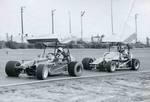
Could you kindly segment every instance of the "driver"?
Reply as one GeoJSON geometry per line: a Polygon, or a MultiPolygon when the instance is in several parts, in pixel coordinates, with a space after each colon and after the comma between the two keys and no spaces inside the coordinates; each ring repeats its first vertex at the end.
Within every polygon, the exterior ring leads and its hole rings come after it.
{"type": "Polygon", "coordinates": [[[63,48],[61,47],[60,46],[57,50],[56,55],[56,57],[60,59],[61,60],[63,60],[65,55],[65,52],[63,48]]]}
{"type": "Polygon", "coordinates": [[[70,61],[69,56],[69,52],[66,52],[63,48],[59,47],[57,50],[57,52],[56,56],[59,56],[57,57],[63,61],[65,61],[69,62],[70,61]]]}
{"type": "Polygon", "coordinates": [[[127,50],[124,45],[124,48],[122,45],[121,50],[121,55],[123,59],[127,59],[128,57],[128,48],[127,50]]]}
{"type": "Polygon", "coordinates": [[[56,50],[56,54],[52,53],[49,53],[45,56],[50,60],[55,61],[59,61],[63,59],[64,57],[64,49],[60,47],[56,50]]]}

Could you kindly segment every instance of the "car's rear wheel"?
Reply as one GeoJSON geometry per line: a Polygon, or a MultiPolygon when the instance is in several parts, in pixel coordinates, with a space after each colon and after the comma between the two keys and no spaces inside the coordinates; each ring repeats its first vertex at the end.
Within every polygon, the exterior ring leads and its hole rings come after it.
{"type": "Polygon", "coordinates": [[[108,72],[115,72],[116,70],[116,66],[117,68],[116,63],[115,61],[110,61],[108,62],[107,62],[106,66],[105,66],[108,72]]]}
{"type": "Polygon", "coordinates": [[[37,79],[42,80],[46,79],[48,76],[48,67],[46,65],[42,64],[38,65],[38,66],[36,70],[36,75],[37,79]]]}
{"type": "Polygon", "coordinates": [[[5,71],[8,76],[14,77],[18,77],[21,72],[21,71],[18,67],[21,65],[20,62],[16,61],[8,61],[5,68],[5,71]]]}
{"type": "Polygon", "coordinates": [[[140,61],[137,59],[132,59],[131,64],[131,70],[138,70],[140,67],[140,61]]]}
{"type": "Polygon", "coordinates": [[[68,65],[68,72],[70,76],[81,76],[83,71],[83,67],[82,63],[76,62],[70,62],[68,65]]]}
{"type": "Polygon", "coordinates": [[[93,60],[92,58],[84,58],[82,61],[83,66],[85,70],[92,70],[92,67],[90,65],[91,62],[92,64],[93,60]]]}

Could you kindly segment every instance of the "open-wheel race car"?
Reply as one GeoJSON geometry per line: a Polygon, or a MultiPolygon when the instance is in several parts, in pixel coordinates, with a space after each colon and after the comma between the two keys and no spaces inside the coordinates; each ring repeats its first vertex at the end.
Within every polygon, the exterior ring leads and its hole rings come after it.
{"type": "Polygon", "coordinates": [[[112,43],[110,48],[109,46],[109,51],[104,53],[103,56],[97,59],[93,58],[89,58],[89,57],[83,59],[82,62],[82,63],[84,67],[84,69],[88,70],[97,69],[101,71],[105,71],[112,72],[116,71],[118,69],[123,69],[138,70],[140,67],[140,61],[138,59],[134,58],[133,57],[133,56],[130,51],[130,47],[129,44],[126,44],[124,43],[119,42],[114,44],[112,43]],[[115,51],[111,51],[110,49],[112,48],[116,48],[115,51]]]}
{"type": "Polygon", "coordinates": [[[8,61],[5,68],[5,73],[6,71],[7,76],[14,77],[18,77],[21,73],[25,73],[29,76],[33,76],[37,77],[37,79],[43,80],[47,78],[49,74],[50,75],[59,74],[59,73],[68,72],[68,74],[71,76],[79,76],[81,75],[83,70],[83,66],[82,63],[77,62],[70,54],[69,49],[64,47],[58,40],[59,39],[28,39],[28,42],[31,43],[41,42],[44,46],[44,49],[41,55],[40,55],[36,58],[32,60],[26,61],[20,61],[22,62],[16,61],[8,61]],[[53,52],[49,52],[51,51],[47,49],[51,47],[54,47],[54,51],[53,52]]]}

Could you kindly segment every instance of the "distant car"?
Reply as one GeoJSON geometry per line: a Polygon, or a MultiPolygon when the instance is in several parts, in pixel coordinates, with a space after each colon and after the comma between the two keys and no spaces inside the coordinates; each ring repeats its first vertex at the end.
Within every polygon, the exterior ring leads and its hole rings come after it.
{"type": "Polygon", "coordinates": [[[128,44],[118,43],[113,46],[116,46],[116,51],[110,51],[111,48],[109,46],[109,51],[104,53],[103,55],[104,56],[97,59],[93,58],[88,58],[88,57],[83,59],[82,62],[82,63],[84,67],[84,69],[88,70],[97,69],[101,71],[105,71],[112,72],[116,71],[118,69],[125,69],[138,70],[140,67],[140,63],[139,59],[133,58],[132,54],[131,54],[129,45],[128,44]]]}
{"type": "MultiPolygon", "coordinates": [[[[51,42],[47,41],[49,42],[43,43],[43,44],[45,47],[42,54],[36,58],[32,60],[19,62],[20,61],[8,61],[6,65],[5,70],[6,74],[11,77],[18,77],[21,73],[25,73],[29,76],[33,76],[37,77],[37,79],[43,80],[47,78],[49,74],[50,75],[57,74],[65,72],[68,72],[70,76],[79,76],[81,75],[83,70],[83,66],[82,63],[77,62],[71,55],[69,51],[69,49],[65,48],[61,45],[59,45],[57,44],[57,40],[49,40],[56,42],[54,46],[54,52],[50,52],[46,53],[46,49],[50,47],[51,47],[51,42]]],[[[43,42],[47,40],[41,40],[37,39],[39,40],[29,40],[30,43],[33,43],[41,41],[43,42]]]]}

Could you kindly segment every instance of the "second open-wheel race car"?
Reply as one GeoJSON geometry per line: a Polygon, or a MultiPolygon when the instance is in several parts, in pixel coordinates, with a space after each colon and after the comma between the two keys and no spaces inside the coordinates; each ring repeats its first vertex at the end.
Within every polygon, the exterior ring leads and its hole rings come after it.
{"type": "Polygon", "coordinates": [[[58,39],[47,39],[49,40],[43,39],[31,39],[27,41],[30,43],[42,42],[43,46],[44,44],[44,49],[41,55],[40,55],[36,58],[32,60],[26,61],[8,61],[5,68],[5,73],[6,71],[7,76],[14,77],[18,77],[21,73],[25,73],[29,76],[34,76],[38,79],[43,80],[47,78],[49,74],[50,75],[59,74],[59,73],[68,72],[69,75],[72,76],[81,76],[83,70],[83,66],[82,63],[76,61],[71,55],[68,48],[66,48],[60,44],[59,43],[58,39]],[[54,50],[53,52],[49,52],[51,51],[47,49],[50,47],[52,47],[53,44],[54,50]]]}
{"type": "Polygon", "coordinates": [[[113,46],[109,47],[109,51],[104,53],[102,57],[98,58],[99,59],[91,58],[87,57],[82,60],[82,63],[84,67],[84,69],[88,70],[97,69],[101,71],[105,71],[112,72],[116,71],[118,69],[123,69],[138,70],[140,67],[140,63],[139,59],[135,58],[133,58],[133,56],[131,52],[130,53],[130,48],[129,44],[119,43],[115,43],[117,44],[113,44],[113,46]],[[115,51],[111,51],[110,49],[112,48],[116,48],[115,51]]]}

